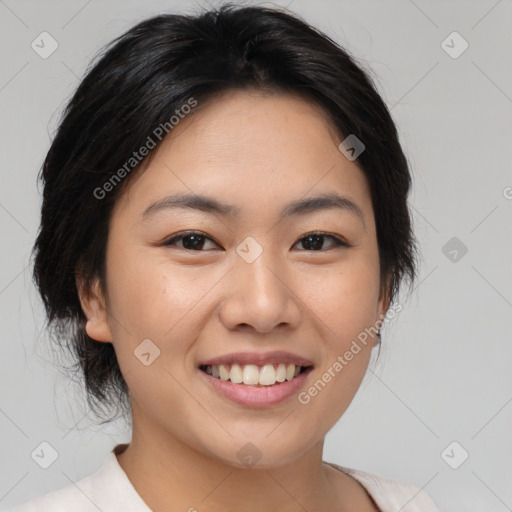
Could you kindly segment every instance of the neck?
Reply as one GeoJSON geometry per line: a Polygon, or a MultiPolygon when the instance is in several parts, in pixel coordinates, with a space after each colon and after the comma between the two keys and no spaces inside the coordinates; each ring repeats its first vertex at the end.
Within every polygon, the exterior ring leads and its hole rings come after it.
{"type": "Polygon", "coordinates": [[[171,504],[173,510],[181,510],[190,512],[244,510],[245,512],[303,510],[324,509],[338,499],[333,495],[335,477],[332,473],[339,473],[322,462],[323,439],[294,461],[282,466],[265,469],[234,467],[199,451],[165,433],[165,437],[157,435],[152,430],[137,430],[134,425],[132,441],[117,459],[135,489],[151,510],[155,512],[168,511],[171,504]]]}

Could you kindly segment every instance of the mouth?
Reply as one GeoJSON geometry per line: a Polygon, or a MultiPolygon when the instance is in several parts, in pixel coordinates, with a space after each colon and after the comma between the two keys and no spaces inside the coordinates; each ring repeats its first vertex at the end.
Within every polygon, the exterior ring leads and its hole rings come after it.
{"type": "Polygon", "coordinates": [[[313,365],[302,365],[280,362],[282,363],[270,363],[261,365],[236,363],[230,364],[204,364],[199,366],[199,370],[216,379],[234,384],[255,387],[267,387],[276,386],[294,380],[303,374],[308,373],[313,369],[313,365]]]}
{"type": "Polygon", "coordinates": [[[307,383],[309,375],[314,369],[313,362],[290,352],[280,351],[273,351],[264,353],[250,352],[241,352],[228,354],[201,362],[198,366],[198,372],[204,382],[215,394],[247,408],[262,408],[274,406],[287,402],[303,388],[307,383]]]}

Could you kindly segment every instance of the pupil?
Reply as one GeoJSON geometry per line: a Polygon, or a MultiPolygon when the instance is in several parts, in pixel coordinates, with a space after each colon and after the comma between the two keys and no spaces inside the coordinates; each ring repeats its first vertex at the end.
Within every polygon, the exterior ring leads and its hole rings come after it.
{"type": "Polygon", "coordinates": [[[304,240],[306,241],[303,244],[306,248],[308,250],[316,249],[320,249],[322,247],[323,243],[323,235],[308,235],[304,240]],[[310,245],[310,247],[307,247],[306,246],[310,245]]]}
{"type": "Polygon", "coordinates": [[[204,244],[204,237],[201,235],[188,235],[183,237],[182,241],[183,245],[186,249],[201,249],[204,244]],[[187,243],[187,240],[192,240],[192,243],[187,243]]]}

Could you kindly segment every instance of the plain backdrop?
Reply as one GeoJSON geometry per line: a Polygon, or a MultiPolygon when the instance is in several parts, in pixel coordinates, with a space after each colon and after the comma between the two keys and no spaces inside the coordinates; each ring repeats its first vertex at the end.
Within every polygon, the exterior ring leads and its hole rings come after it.
{"type": "MultiPolygon", "coordinates": [[[[512,72],[510,54],[512,42],[512,4],[511,0],[453,1],[400,0],[386,1],[291,0],[274,2],[295,12],[342,44],[371,73],[398,126],[403,147],[411,163],[414,183],[410,200],[422,256],[418,286],[404,303],[402,312],[383,331],[383,348],[379,361],[372,367],[350,408],[327,436],[324,460],[423,486],[441,509],[448,512],[512,510],[512,350],[510,322],[512,315],[512,175],[511,171],[512,101],[512,72]]],[[[166,12],[195,12],[198,7],[218,6],[219,2],[97,0],[47,1],[0,0],[0,91],[1,125],[0,246],[1,376],[0,405],[0,508],[5,508],[66,485],[96,471],[115,444],[130,440],[130,433],[119,423],[101,427],[93,425],[80,396],[59,372],[43,329],[42,307],[31,280],[29,254],[38,229],[40,200],[36,177],[63,108],[95,53],[105,44],[143,18],[166,12]],[[52,55],[43,59],[30,44],[47,31],[59,46],[52,55]],[[39,466],[32,454],[46,442],[59,454],[48,470],[39,466]]]]}

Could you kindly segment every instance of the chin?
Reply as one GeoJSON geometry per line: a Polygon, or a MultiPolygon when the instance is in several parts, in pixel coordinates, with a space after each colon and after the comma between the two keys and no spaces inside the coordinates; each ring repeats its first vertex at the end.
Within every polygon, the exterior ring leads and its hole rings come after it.
{"type": "Polygon", "coordinates": [[[239,469],[269,469],[276,468],[292,463],[305,454],[310,447],[304,443],[304,435],[295,441],[288,436],[276,435],[267,437],[260,435],[252,437],[250,435],[234,437],[221,443],[216,443],[214,447],[203,446],[203,451],[213,459],[226,465],[239,469]]]}

